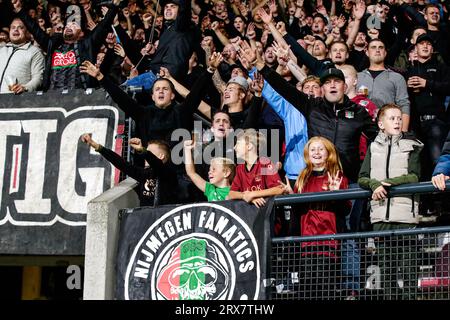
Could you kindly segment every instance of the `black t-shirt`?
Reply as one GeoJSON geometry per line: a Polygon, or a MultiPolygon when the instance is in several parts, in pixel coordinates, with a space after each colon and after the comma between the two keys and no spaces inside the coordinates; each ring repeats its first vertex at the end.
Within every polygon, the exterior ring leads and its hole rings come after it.
{"type": "Polygon", "coordinates": [[[370,70],[368,70],[373,78],[374,79],[384,71],[386,70],[379,70],[375,71],[368,69],[370,70]]]}

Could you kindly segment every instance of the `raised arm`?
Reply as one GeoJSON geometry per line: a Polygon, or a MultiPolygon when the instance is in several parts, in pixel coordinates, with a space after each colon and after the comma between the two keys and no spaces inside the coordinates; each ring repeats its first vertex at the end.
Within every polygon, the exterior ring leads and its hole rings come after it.
{"type": "Polygon", "coordinates": [[[99,152],[102,156],[122,172],[138,181],[143,182],[148,178],[153,178],[154,170],[150,169],[146,169],[133,165],[126,161],[120,156],[110,149],[106,148],[92,140],[90,134],[83,134],[81,138],[82,141],[92,147],[95,151],[99,152]]]}
{"type": "Polygon", "coordinates": [[[187,140],[184,142],[184,146],[185,166],[186,172],[189,177],[196,186],[199,189],[203,192],[205,192],[206,188],[206,182],[200,175],[196,173],[195,168],[193,161],[192,152],[195,146],[194,142],[191,140],[187,140]]]}
{"type": "Polygon", "coordinates": [[[22,0],[12,0],[11,2],[13,6],[14,10],[19,18],[23,21],[27,29],[33,36],[43,50],[47,50],[50,38],[48,34],[40,28],[38,24],[29,16],[26,10],[23,10],[22,0]]]}
{"type": "Polygon", "coordinates": [[[208,87],[206,84],[210,81],[213,74],[216,70],[218,66],[223,59],[220,53],[212,53],[212,55],[208,63],[209,65],[206,71],[199,75],[198,79],[196,81],[193,85],[190,92],[186,97],[186,99],[183,104],[183,108],[185,108],[187,113],[193,114],[198,107],[201,101],[205,94],[208,87]]]}
{"type": "MultiPolygon", "coordinates": [[[[174,78],[171,75],[167,68],[161,67],[160,70],[160,77],[165,78],[171,81],[174,86],[176,91],[184,98],[186,98],[190,92],[190,90],[185,87],[174,78]]],[[[211,119],[211,106],[202,100],[199,105],[198,110],[209,119],[211,119]]],[[[216,71],[214,74],[217,74],[217,69],[216,71]]]]}
{"type": "Polygon", "coordinates": [[[146,113],[146,108],[140,105],[118,86],[109,79],[102,74],[98,68],[89,61],[84,61],[80,67],[80,72],[87,74],[96,79],[100,82],[100,83],[110,95],[111,97],[125,113],[136,121],[141,120],[146,113]]]}

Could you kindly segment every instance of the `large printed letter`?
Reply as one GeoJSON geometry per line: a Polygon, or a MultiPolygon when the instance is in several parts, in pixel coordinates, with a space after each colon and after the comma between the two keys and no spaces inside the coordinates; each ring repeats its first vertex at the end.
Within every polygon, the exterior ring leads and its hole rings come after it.
{"type": "Polygon", "coordinates": [[[51,210],[51,199],[43,199],[43,191],[45,172],[45,163],[47,148],[47,137],[49,132],[55,132],[57,127],[57,120],[31,120],[21,121],[23,130],[25,133],[29,133],[29,145],[27,170],[24,200],[15,200],[15,204],[17,212],[22,213],[27,213],[50,214],[51,210]]]}
{"type": "Polygon", "coordinates": [[[85,196],[76,195],[75,184],[77,171],[76,162],[78,145],[81,134],[86,133],[92,133],[92,138],[100,144],[105,145],[107,131],[108,119],[85,118],[72,121],[64,130],[62,134],[61,141],[59,172],[57,193],[58,201],[63,209],[71,213],[86,213],[88,200],[89,201],[103,192],[104,168],[99,167],[95,168],[82,168],[78,169],[81,179],[86,185],[85,196]]]}
{"type": "Polygon", "coordinates": [[[2,196],[4,177],[4,170],[6,167],[6,162],[5,164],[7,149],[6,151],[6,146],[7,136],[21,136],[21,126],[20,121],[0,121],[0,179],[0,204],[2,200],[2,196]]]}

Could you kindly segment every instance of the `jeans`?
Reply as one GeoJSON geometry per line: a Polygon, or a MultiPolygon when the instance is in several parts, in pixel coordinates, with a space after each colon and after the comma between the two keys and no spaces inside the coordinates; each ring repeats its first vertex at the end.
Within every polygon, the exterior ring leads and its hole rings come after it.
{"type": "MultiPolygon", "coordinates": [[[[341,249],[342,263],[342,268],[343,289],[354,291],[358,291],[360,288],[360,255],[357,242],[353,239],[347,239],[342,241],[341,249]]],[[[352,208],[350,214],[346,216],[347,229],[353,232],[359,231],[359,226],[364,206],[365,199],[352,200],[352,208]]],[[[351,183],[348,188],[355,188],[359,185],[355,183],[351,183]]]]}

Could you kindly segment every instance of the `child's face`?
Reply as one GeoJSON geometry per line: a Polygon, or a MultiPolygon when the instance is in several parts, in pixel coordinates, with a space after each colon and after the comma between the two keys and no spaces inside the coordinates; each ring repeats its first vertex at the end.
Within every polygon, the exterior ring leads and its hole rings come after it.
{"type": "Polygon", "coordinates": [[[243,139],[238,139],[236,143],[234,148],[236,155],[237,158],[244,159],[248,155],[249,151],[248,149],[249,143],[245,141],[245,139],[241,138],[243,139]]]}
{"type": "Polygon", "coordinates": [[[402,115],[400,110],[396,109],[388,109],[381,118],[379,122],[378,123],[379,128],[384,131],[385,134],[388,135],[392,136],[393,135],[397,135],[401,133],[402,125],[402,115]]]}
{"type": "Polygon", "coordinates": [[[226,177],[225,170],[224,166],[216,161],[212,161],[210,165],[209,171],[208,174],[209,182],[214,185],[221,183],[226,177]]]}
{"type": "Polygon", "coordinates": [[[323,143],[319,141],[317,141],[310,144],[308,149],[309,155],[309,160],[312,164],[314,168],[320,168],[324,167],[325,164],[328,157],[328,153],[323,143]]]}

